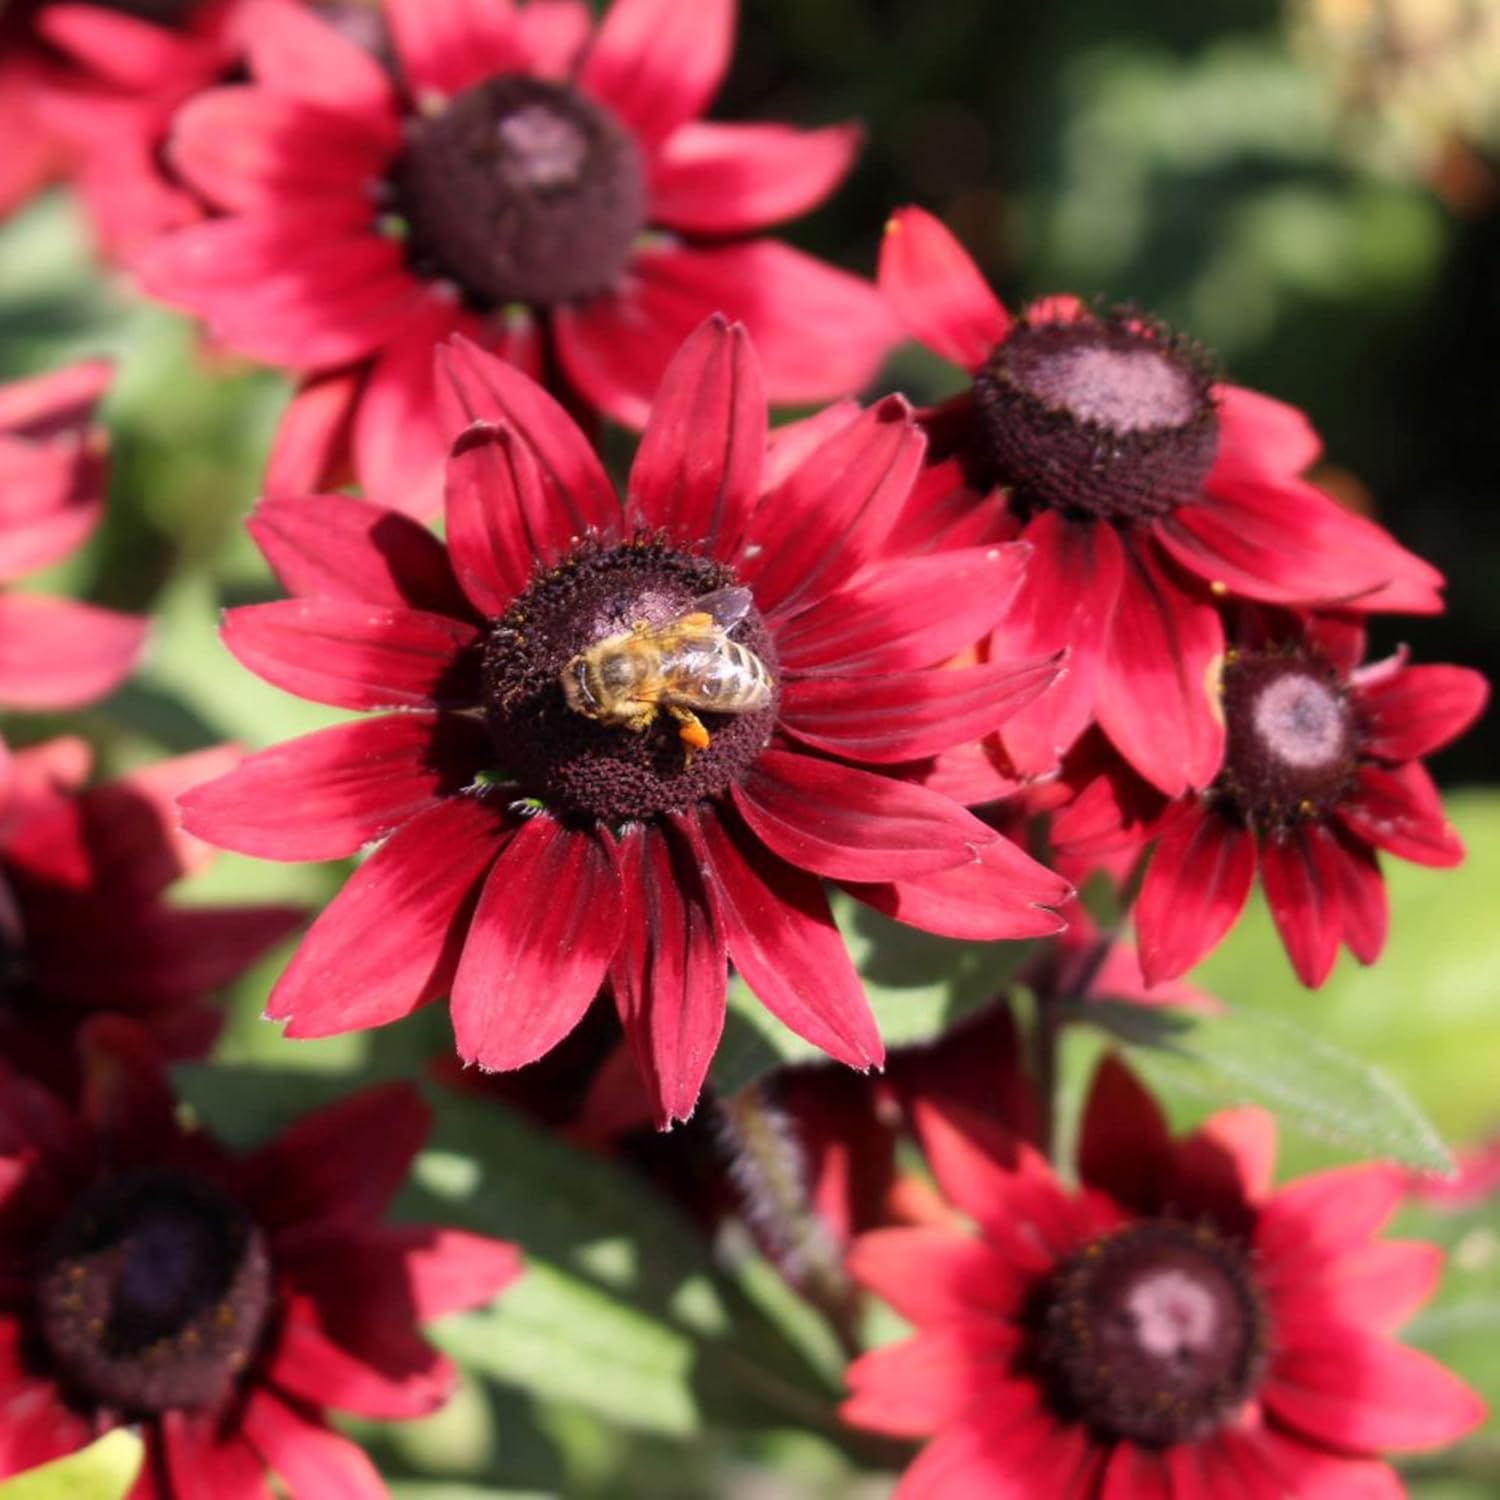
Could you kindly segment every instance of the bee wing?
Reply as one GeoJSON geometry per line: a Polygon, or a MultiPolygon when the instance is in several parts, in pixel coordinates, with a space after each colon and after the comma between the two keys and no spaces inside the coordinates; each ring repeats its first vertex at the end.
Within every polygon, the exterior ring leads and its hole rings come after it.
{"type": "Polygon", "coordinates": [[[706,614],[726,633],[746,617],[754,605],[753,594],[749,589],[741,586],[721,588],[700,597],[689,606],[689,612],[706,614]]]}

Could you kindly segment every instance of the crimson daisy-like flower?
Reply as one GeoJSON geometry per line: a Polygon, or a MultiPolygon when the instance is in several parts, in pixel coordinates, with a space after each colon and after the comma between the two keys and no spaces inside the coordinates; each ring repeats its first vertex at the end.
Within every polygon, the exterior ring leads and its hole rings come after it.
{"type": "Polygon", "coordinates": [[[742,320],[756,340],[773,400],[804,403],[842,395],[868,382],[894,338],[894,323],[873,286],[757,233],[822,201],[848,169],[858,140],[853,128],[711,123],[698,119],[724,74],[732,46],[736,0],[614,0],[596,28],[585,5],[559,0],[473,5],[461,0],[389,0],[394,62],[390,69],[284,0],[256,5],[246,44],[254,83],[210,91],[180,113],[170,153],[175,168],[221,215],[154,246],[140,264],[149,290],[202,316],[218,339],[250,355],[311,376],[287,414],[271,464],[271,489],[297,493],[343,481],[349,454],[370,499],[425,516],[440,507],[444,446],[434,390],[433,347],[456,330],[612,418],[639,428],[669,358],[704,316],[721,309],[742,320]]]}
{"type": "Polygon", "coordinates": [[[1319,454],[1318,438],[1301,412],[1268,397],[1213,379],[1201,352],[1135,313],[1094,314],[1072,297],[1047,297],[1013,318],[942,224],[910,207],[891,218],[881,256],[879,283],[912,335],[974,376],[970,392],[929,414],[936,459],[896,537],[903,547],[1019,534],[1035,548],[1031,567],[996,637],[1008,652],[1070,651],[1067,671],[1031,709],[1013,718],[1001,738],[1015,768],[1029,775],[1048,774],[1087,725],[1094,720],[1139,773],[1171,797],[1208,784],[1220,768],[1224,737],[1214,684],[1225,641],[1215,597],[1234,596],[1277,604],[1333,604],[1350,609],[1427,613],[1440,609],[1441,576],[1370,521],[1346,511],[1301,476],[1319,454]]]}
{"type": "Polygon", "coordinates": [[[1436,1246],[1376,1238],[1401,1201],[1402,1174],[1384,1165],[1341,1168],[1272,1188],[1274,1121],[1259,1109],[1220,1113],[1184,1141],[1172,1141],[1157,1105],[1113,1059],[1097,1075],[1082,1127],[1079,1191],[1067,1190],[1033,1148],[960,1111],[927,1107],[922,1124],[929,1160],[946,1197],[978,1227],[879,1229],[854,1244],[851,1271],[917,1327],[916,1337],[863,1356],[851,1367],[846,1419],[879,1432],[934,1439],[902,1478],[897,1500],[987,1500],[998,1494],[1075,1495],[1087,1500],[1185,1500],[1205,1496],[1400,1497],[1404,1487],[1380,1454],[1445,1446],[1483,1421],[1483,1402],[1443,1366],[1389,1336],[1434,1291],[1442,1259],[1436,1246]]]}
{"type": "MultiPolygon", "coordinates": [[[[105,362],[87,362],[42,376],[0,385],[0,583],[12,582],[61,560],[81,546],[103,517],[106,434],[92,423],[93,412],[108,385],[111,369],[105,362]]],[[[72,709],[103,696],[123,680],[139,656],[145,633],[145,621],[79,602],[19,592],[0,592],[0,707],[30,710],[72,709]]]]}
{"type": "Polygon", "coordinates": [[[72,1453],[112,1427],[130,1425],[143,1437],[148,1454],[130,1500],[265,1496],[273,1475],[283,1494],[382,1500],[388,1493],[368,1457],[326,1422],[328,1408],[382,1421],[419,1417],[444,1403],[457,1373],[418,1333],[417,1324],[489,1301],[519,1274],[515,1247],[458,1231],[381,1222],[430,1126],[426,1107],[408,1085],[378,1087],[301,1118],[270,1144],[245,1158],[232,1155],[204,1132],[183,1130],[151,1048],[128,1022],[100,1017],[81,1036],[85,1088],[76,1113],[38,1084],[0,1065],[0,1478],[72,1453]]]}
{"type": "Polygon", "coordinates": [[[713,318],[686,344],[664,379],[621,503],[585,438],[553,400],[520,372],[461,340],[444,351],[457,440],[448,473],[445,546],[411,519],[348,497],[267,500],[250,525],[293,600],[231,611],[224,640],[240,661],[272,683],[320,702],[389,712],[266,751],[182,801],[188,828],[215,843],[271,858],[333,858],[385,839],[312,928],[269,1002],[294,1037],[385,1023],[450,990],[459,1054],[489,1069],[515,1068],[545,1053],[574,1027],[606,975],[663,1122],[690,1114],[724,1022],[726,955],[760,999],[797,1033],[858,1068],[879,1063],[882,1042],[819,880],[834,880],[894,917],[958,937],[1007,938],[1054,932],[1066,884],[950,799],[894,772],[989,728],[1053,677],[1056,661],[929,671],[995,620],[1025,562],[1025,548],[986,547],[903,563],[874,561],[920,464],[924,441],[904,403],[893,397],[819,442],[780,444],[766,462],[766,402],[745,330],[713,318]],[[761,668],[764,689],[738,713],[705,713],[698,732],[663,713],[633,728],[591,716],[575,670],[585,652],[683,618],[706,595],[738,601],[727,641],[761,668]]]}
{"type": "Polygon", "coordinates": [[[1120,843],[1138,848],[1157,838],[1134,914],[1142,973],[1153,984],[1182,974],[1223,940],[1244,909],[1257,869],[1285,949],[1302,983],[1317,988],[1332,970],[1341,941],[1361,963],[1372,964],[1384,949],[1389,909],[1377,850],[1432,867],[1460,864],[1464,847],[1444,816],[1439,792],[1421,760],[1451,742],[1479,716],[1489,695],[1484,677],[1469,668],[1408,664],[1405,652],[1364,666],[1365,632],[1355,620],[1330,616],[1295,618],[1244,614],[1223,670],[1223,707],[1228,732],[1223,768],[1207,789],[1168,804],[1121,769],[1101,771],[1054,821],[1054,843],[1066,854],[1075,839],[1097,846],[1111,824],[1120,843]]]}
{"type": "Polygon", "coordinates": [[[176,795],[239,762],[239,752],[226,747],[171,759],[118,779],[85,788],[90,756],[81,740],[61,739],[16,752],[0,809],[0,1055],[65,1093],[76,1079],[74,1037],[90,1015],[114,1012],[136,1021],[168,1060],[201,1056],[209,1049],[222,1020],[210,997],[292,930],[305,914],[295,906],[181,906],[166,899],[173,882],[207,865],[216,852],[177,828],[176,795]]]}

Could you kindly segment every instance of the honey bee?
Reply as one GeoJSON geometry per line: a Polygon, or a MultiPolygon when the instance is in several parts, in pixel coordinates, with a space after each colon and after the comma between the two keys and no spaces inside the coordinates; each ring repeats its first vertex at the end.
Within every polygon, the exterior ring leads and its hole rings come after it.
{"type": "Polygon", "coordinates": [[[598,722],[644,733],[663,710],[676,721],[689,765],[695,752],[708,749],[712,738],[696,713],[741,714],[758,710],[770,703],[774,683],[764,663],[749,649],[729,636],[754,604],[749,589],[729,586],[695,599],[684,612],[659,623],[636,622],[631,629],[607,638],[569,659],[560,678],[566,702],[574,712],[598,722]]]}

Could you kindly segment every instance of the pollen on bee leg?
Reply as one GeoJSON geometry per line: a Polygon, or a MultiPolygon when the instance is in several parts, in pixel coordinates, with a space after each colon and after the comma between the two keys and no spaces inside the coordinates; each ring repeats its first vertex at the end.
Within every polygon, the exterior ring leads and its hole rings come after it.
{"type": "Polygon", "coordinates": [[[696,716],[686,712],[680,718],[679,737],[691,751],[699,751],[709,749],[711,738],[706,728],[696,716]]]}

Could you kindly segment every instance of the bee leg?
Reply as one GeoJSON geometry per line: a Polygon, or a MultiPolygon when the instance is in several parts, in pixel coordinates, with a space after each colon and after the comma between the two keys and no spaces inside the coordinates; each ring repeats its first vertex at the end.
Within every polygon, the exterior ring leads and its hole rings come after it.
{"type": "Polygon", "coordinates": [[[679,737],[684,745],[686,758],[685,765],[690,767],[695,752],[705,750],[710,746],[711,739],[707,729],[692,711],[683,707],[672,706],[668,711],[679,724],[679,737]]]}

